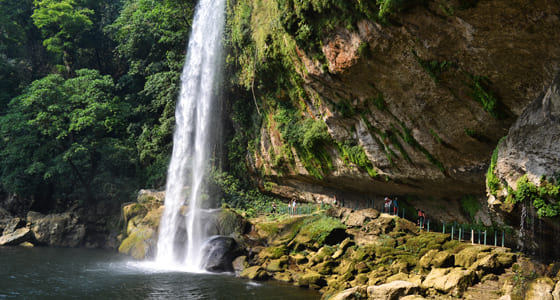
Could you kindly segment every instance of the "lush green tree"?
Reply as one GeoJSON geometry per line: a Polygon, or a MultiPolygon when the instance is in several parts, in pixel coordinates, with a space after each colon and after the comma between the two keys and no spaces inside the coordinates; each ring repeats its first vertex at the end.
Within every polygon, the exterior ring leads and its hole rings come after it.
{"type": "Polygon", "coordinates": [[[14,97],[18,95],[25,86],[32,81],[33,77],[41,74],[41,57],[44,53],[39,39],[39,32],[33,24],[30,17],[32,14],[33,0],[0,0],[0,112],[4,111],[9,101],[14,97]]]}
{"type": "Polygon", "coordinates": [[[42,32],[45,38],[43,42],[48,51],[61,55],[68,74],[72,74],[72,62],[81,37],[88,30],[92,27],[93,23],[89,17],[95,12],[88,8],[81,7],[75,0],[35,0],[36,8],[32,16],[33,22],[42,32]]]}
{"type": "Polygon", "coordinates": [[[32,83],[25,92],[10,103],[9,112],[0,119],[2,149],[0,153],[2,160],[2,177],[0,181],[6,191],[17,193],[25,197],[33,197],[37,200],[44,196],[40,207],[50,207],[58,201],[79,200],[91,200],[116,197],[122,199],[135,185],[133,181],[135,174],[135,153],[127,138],[127,118],[130,114],[130,106],[114,95],[115,85],[111,77],[100,75],[97,70],[77,70],[77,77],[65,80],[62,76],[53,74],[32,83]]]}

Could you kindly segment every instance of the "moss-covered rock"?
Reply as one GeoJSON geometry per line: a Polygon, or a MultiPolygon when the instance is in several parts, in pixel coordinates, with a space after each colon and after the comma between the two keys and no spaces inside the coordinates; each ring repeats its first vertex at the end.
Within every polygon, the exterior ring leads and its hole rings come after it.
{"type": "Polygon", "coordinates": [[[304,274],[299,278],[298,279],[297,284],[298,286],[307,287],[315,289],[318,289],[326,285],[326,281],[322,275],[316,272],[309,272],[304,274]]]}
{"type": "Polygon", "coordinates": [[[273,274],[274,281],[275,280],[284,282],[288,282],[292,281],[292,276],[290,272],[277,272],[273,274]]]}
{"type": "Polygon", "coordinates": [[[133,218],[137,217],[141,219],[147,214],[148,210],[144,205],[137,203],[133,203],[123,207],[123,214],[125,222],[127,223],[133,218]]]}
{"type": "Polygon", "coordinates": [[[374,209],[370,208],[368,209],[364,209],[351,212],[344,220],[344,224],[349,227],[360,227],[367,224],[368,223],[373,219],[375,219],[380,215],[379,211],[378,211],[374,209]]]}
{"type": "Polygon", "coordinates": [[[536,278],[530,285],[529,283],[529,288],[525,295],[525,300],[553,300],[552,294],[554,287],[554,282],[550,278],[546,277],[536,278]]]}
{"type": "Polygon", "coordinates": [[[367,297],[367,286],[363,285],[364,286],[359,286],[343,290],[344,291],[337,292],[329,297],[327,298],[330,300],[345,300],[362,299],[366,299],[367,297]]]}
{"type": "Polygon", "coordinates": [[[155,233],[154,230],[148,227],[142,227],[136,229],[130,233],[126,239],[122,242],[118,250],[121,253],[129,255],[137,259],[144,259],[149,256],[155,254],[155,247],[157,242],[154,238],[155,233]]]}
{"type": "Polygon", "coordinates": [[[287,253],[287,248],[284,246],[279,246],[277,247],[271,247],[265,248],[258,254],[258,258],[262,261],[264,261],[268,259],[277,259],[283,256],[287,253]]]}
{"type": "Polygon", "coordinates": [[[312,257],[311,256],[310,262],[314,263],[319,263],[324,261],[327,259],[332,259],[332,255],[334,254],[334,248],[329,246],[325,246],[321,248],[320,248],[316,254],[312,257]]]}
{"type": "Polygon", "coordinates": [[[326,275],[332,274],[333,270],[336,266],[337,264],[335,261],[331,260],[327,260],[313,267],[312,269],[318,272],[319,274],[326,275]]]}
{"type": "Polygon", "coordinates": [[[291,259],[298,265],[306,264],[308,261],[308,257],[302,253],[296,253],[296,254],[291,256],[291,259]]]}
{"type": "Polygon", "coordinates": [[[218,232],[219,235],[232,236],[238,239],[242,234],[246,233],[249,227],[249,223],[240,215],[234,211],[228,208],[222,208],[219,215],[217,220],[218,232]]]}
{"type": "Polygon", "coordinates": [[[472,264],[482,257],[480,256],[485,256],[490,254],[489,252],[492,248],[488,246],[476,245],[467,247],[456,254],[455,255],[455,265],[460,266],[465,268],[469,268],[472,264]]]}
{"type": "MultiPolygon", "coordinates": [[[[380,250],[380,247],[376,247],[375,245],[366,245],[364,246],[358,247],[355,252],[351,254],[351,258],[355,261],[362,261],[371,260],[375,259],[376,256],[380,256],[387,252],[385,251],[380,250]]],[[[393,249],[388,247],[388,249],[386,250],[393,249]]]]}
{"type": "Polygon", "coordinates": [[[421,292],[421,287],[418,285],[407,281],[399,280],[377,286],[368,286],[367,293],[368,299],[385,299],[390,300],[395,299],[399,299],[405,296],[417,294],[421,292]]]}
{"type": "Polygon", "coordinates": [[[368,284],[369,286],[376,285],[386,282],[386,280],[389,276],[393,275],[392,272],[384,267],[381,267],[369,273],[368,280],[368,284]]]}
{"type": "Polygon", "coordinates": [[[267,265],[266,270],[270,272],[280,272],[286,269],[288,261],[288,256],[282,256],[282,257],[278,259],[274,259],[270,261],[267,265]]]}
{"type": "Polygon", "coordinates": [[[232,264],[234,271],[238,273],[242,272],[245,268],[249,267],[249,265],[247,261],[247,256],[242,255],[244,256],[239,256],[233,260],[232,264]]]}
{"type": "Polygon", "coordinates": [[[242,278],[246,278],[252,280],[265,280],[269,278],[269,276],[265,269],[264,269],[260,266],[253,266],[243,270],[239,275],[242,278]]]}
{"type": "Polygon", "coordinates": [[[465,290],[474,283],[476,273],[472,270],[467,270],[460,268],[434,268],[427,276],[422,283],[423,288],[433,288],[443,293],[449,293],[455,296],[460,297],[465,290]]]}
{"type": "Polygon", "coordinates": [[[440,252],[438,250],[432,249],[423,255],[419,261],[418,265],[423,268],[429,268],[431,265],[431,263],[436,254],[440,252]]]}

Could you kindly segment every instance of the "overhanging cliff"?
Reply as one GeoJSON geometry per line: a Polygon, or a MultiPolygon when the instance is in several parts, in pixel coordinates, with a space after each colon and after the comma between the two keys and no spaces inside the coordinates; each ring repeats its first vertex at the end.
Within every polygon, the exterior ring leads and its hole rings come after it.
{"type": "Polygon", "coordinates": [[[229,29],[234,41],[229,62],[235,61],[239,67],[234,80],[249,89],[245,105],[258,107],[262,115],[247,157],[250,170],[264,182],[263,187],[273,194],[318,202],[327,201],[334,193],[341,194],[350,202],[361,203],[370,198],[388,194],[443,198],[460,198],[463,194],[485,194],[485,177],[493,150],[525,107],[547,87],[560,68],[560,35],[560,3],[556,1],[428,1],[424,3],[412,1],[391,13],[383,14],[372,5],[324,2],[254,1],[231,3],[229,29]],[[356,6],[355,12],[348,6],[356,6]]]}

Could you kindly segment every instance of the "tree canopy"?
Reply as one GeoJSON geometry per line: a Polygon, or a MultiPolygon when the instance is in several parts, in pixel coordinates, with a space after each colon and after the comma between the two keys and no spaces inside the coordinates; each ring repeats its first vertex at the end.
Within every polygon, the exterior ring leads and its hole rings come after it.
{"type": "Polygon", "coordinates": [[[0,0],[0,159],[0,192],[5,195],[13,194],[25,199],[38,210],[49,210],[89,201],[129,201],[138,188],[161,188],[165,181],[166,169],[171,149],[175,102],[178,94],[179,79],[192,19],[195,1],[168,0],[164,1],[146,0],[95,1],[88,0],[0,0]]]}

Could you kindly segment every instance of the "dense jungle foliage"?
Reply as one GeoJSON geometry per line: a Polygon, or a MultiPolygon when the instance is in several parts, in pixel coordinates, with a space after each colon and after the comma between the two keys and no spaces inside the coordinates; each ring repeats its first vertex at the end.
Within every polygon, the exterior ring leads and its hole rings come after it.
{"type": "Polygon", "coordinates": [[[161,188],[165,180],[165,173],[171,149],[175,102],[177,98],[179,79],[196,1],[180,0],[155,1],[151,0],[102,1],[80,0],[1,0],[0,5],[0,142],[0,188],[4,196],[15,195],[30,202],[31,208],[37,210],[63,209],[73,204],[104,200],[125,201],[132,199],[134,191],[140,188],[161,188]]]}

